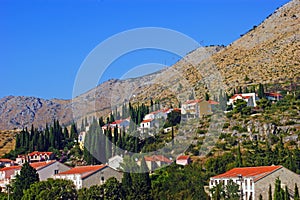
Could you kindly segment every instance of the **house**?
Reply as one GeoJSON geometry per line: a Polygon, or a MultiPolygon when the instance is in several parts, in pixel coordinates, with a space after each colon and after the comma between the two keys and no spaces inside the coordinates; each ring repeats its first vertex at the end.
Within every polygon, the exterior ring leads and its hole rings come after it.
{"type": "Polygon", "coordinates": [[[54,179],[64,179],[73,181],[77,189],[85,188],[89,188],[94,185],[100,185],[104,184],[106,180],[112,177],[114,177],[119,181],[121,181],[122,177],[123,176],[121,172],[113,169],[106,165],[95,165],[91,166],[80,166],[76,167],[64,172],[59,173],[55,175],[54,174],[54,179]]]}
{"type": "Polygon", "coordinates": [[[50,160],[54,160],[55,158],[55,154],[51,152],[41,152],[35,151],[25,155],[18,155],[17,159],[16,157],[16,162],[18,165],[22,165],[23,164],[27,161],[31,163],[33,162],[37,162],[50,160]]]}
{"type": "MultiPolygon", "coordinates": [[[[39,176],[40,181],[43,181],[54,176],[54,175],[68,170],[71,169],[71,168],[57,161],[53,160],[51,161],[38,162],[30,163],[30,167],[31,166],[36,169],[39,176]]],[[[15,179],[16,175],[20,173],[22,166],[9,166],[11,167],[7,167],[0,169],[0,186],[4,191],[6,187],[6,186],[11,183],[11,180],[15,179]]]]}
{"type": "Polygon", "coordinates": [[[140,128],[143,129],[149,129],[155,127],[155,120],[153,119],[145,119],[147,120],[143,120],[140,125],[140,128]]]}
{"type": "Polygon", "coordinates": [[[184,165],[189,165],[191,163],[191,159],[190,156],[186,155],[181,155],[179,156],[178,156],[176,160],[176,164],[186,166],[184,165]]]}
{"type": "Polygon", "coordinates": [[[247,102],[247,106],[252,107],[257,107],[257,103],[256,103],[259,99],[257,95],[254,93],[244,93],[242,94],[236,94],[231,97],[227,103],[227,105],[232,105],[234,108],[234,104],[238,99],[243,100],[247,102]]]}
{"type": "Polygon", "coordinates": [[[9,185],[10,184],[12,179],[15,177],[16,173],[15,173],[16,171],[21,169],[21,166],[12,166],[8,167],[5,167],[0,169],[0,187],[2,192],[6,191],[7,185],[9,185]]]}
{"type": "Polygon", "coordinates": [[[270,92],[272,93],[265,93],[266,100],[267,99],[271,101],[278,101],[282,99],[284,97],[279,93],[274,93],[270,92]]]}
{"type": "Polygon", "coordinates": [[[274,193],[275,181],[277,177],[281,180],[282,187],[287,186],[291,196],[294,194],[294,189],[295,183],[300,183],[300,176],[297,174],[281,166],[261,166],[257,167],[253,167],[235,168],[228,171],[222,174],[210,178],[209,187],[210,189],[222,182],[226,186],[230,180],[239,185],[242,192],[242,199],[248,200],[251,195],[253,200],[258,200],[260,193],[264,199],[268,199],[268,195],[269,185],[271,185],[272,193],[274,193]]]}
{"type": "Polygon", "coordinates": [[[107,124],[103,126],[102,125],[102,130],[103,132],[110,128],[112,129],[112,133],[114,133],[114,128],[118,128],[118,133],[121,133],[121,130],[125,130],[125,131],[129,128],[130,122],[130,118],[126,119],[117,120],[109,124],[107,124]]]}
{"type": "Polygon", "coordinates": [[[169,113],[171,109],[166,109],[164,110],[160,110],[152,112],[146,115],[145,114],[144,120],[148,120],[153,119],[151,120],[160,119],[165,119],[167,118],[167,114],[169,113]]]}
{"type": "Polygon", "coordinates": [[[215,106],[219,104],[218,102],[212,100],[208,100],[208,101],[197,99],[199,100],[190,100],[182,104],[181,113],[184,116],[182,117],[187,119],[190,118],[199,118],[199,117],[207,115],[212,114],[215,107],[215,106]]]}
{"type": "Polygon", "coordinates": [[[31,166],[36,169],[38,174],[39,174],[40,181],[43,181],[48,179],[49,178],[53,177],[54,175],[71,169],[71,167],[69,167],[55,160],[48,161],[40,162],[38,162],[30,163],[31,166]]]}
{"type": "Polygon", "coordinates": [[[84,144],[86,133],[86,131],[83,131],[79,133],[78,137],[78,141],[80,149],[83,150],[84,148],[84,144]]]}
{"type": "MultiPolygon", "coordinates": [[[[149,171],[153,171],[158,168],[162,167],[162,166],[171,164],[172,162],[173,161],[169,159],[162,155],[153,155],[151,156],[145,156],[144,158],[147,166],[149,170],[149,171]]],[[[140,159],[137,164],[140,165],[140,161],[141,163],[140,159]]]]}
{"type": "Polygon", "coordinates": [[[109,167],[114,168],[112,169],[118,170],[122,168],[120,164],[123,163],[123,157],[118,155],[115,156],[108,159],[108,163],[109,167]]]}
{"type": "Polygon", "coordinates": [[[6,167],[13,166],[14,165],[14,161],[9,159],[3,158],[1,158],[0,161],[0,167],[6,167]]]}

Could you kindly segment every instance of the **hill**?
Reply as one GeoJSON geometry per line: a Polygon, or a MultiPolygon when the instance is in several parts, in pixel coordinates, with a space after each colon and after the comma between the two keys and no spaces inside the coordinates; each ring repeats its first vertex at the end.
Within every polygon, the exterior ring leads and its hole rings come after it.
{"type": "Polygon", "coordinates": [[[197,97],[202,97],[206,92],[210,92],[211,87],[207,79],[214,79],[211,75],[215,73],[218,69],[226,91],[239,86],[254,85],[259,83],[268,84],[274,84],[279,83],[288,85],[294,82],[299,82],[300,72],[300,40],[299,36],[300,24],[300,0],[294,0],[278,9],[259,25],[254,27],[240,38],[226,47],[218,46],[214,46],[196,49],[185,57],[172,66],[159,72],[138,78],[123,80],[110,80],[83,94],[71,100],[63,100],[55,99],[49,100],[33,97],[18,97],[10,96],[0,99],[0,130],[10,130],[16,128],[21,128],[33,124],[37,127],[43,127],[46,123],[50,123],[55,119],[59,119],[61,123],[66,125],[74,121],[80,121],[82,117],[102,116],[107,114],[112,110],[129,100],[134,103],[147,101],[151,99],[156,100],[160,100],[162,104],[168,105],[171,104],[176,105],[184,100],[193,93],[197,97]]]}

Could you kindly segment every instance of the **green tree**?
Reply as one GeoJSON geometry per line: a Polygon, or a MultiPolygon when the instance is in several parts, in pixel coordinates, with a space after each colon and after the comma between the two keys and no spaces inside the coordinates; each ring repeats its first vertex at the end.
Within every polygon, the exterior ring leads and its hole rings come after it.
{"type": "Polygon", "coordinates": [[[78,191],[78,200],[104,200],[104,191],[103,187],[98,185],[93,185],[95,186],[91,186],[88,190],[88,188],[83,188],[78,191]]]}
{"type": "Polygon", "coordinates": [[[240,145],[239,143],[237,150],[236,165],[236,167],[242,167],[243,166],[242,161],[242,157],[241,152],[240,145]]]}
{"type": "Polygon", "coordinates": [[[229,180],[229,181],[225,187],[225,199],[232,200],[238,200],[240,199],[239,190],[239,185],[233,182],[233,180],[229,180]]]}
{"type": "Polygon", "coordinates": [[[281,187],[281,181],[278,177],[275,181],[274,197],[274,200],[284,200],[284,196],[285,192],[284,191],[281,187]]]}
{"type": "Polygon", "coordinates": [[[258,96],[260,99],[265,97],[265,94],[264,87],[260,82],[258,90],[258,96]]]}
{"type": "Polygon", "coordinates": [[[269,187],[268,196],[268,200],[272,200],[272,188],[270,183],[269,187]]]}
{"type": "Polygon", "coordinates": [[[103,186],[104,192],[104,199],[111,200],[120,200],[124,198],[123,195],[122,187],[118,180],[114,177],[108,179],[103,186]]]}
{"type": "Polygon", "coordinates": [[[66,199],[73,200],[77,199],[77,192],[75,187],[72,181],[68,180],[56,179],[57,180],[51,179],[46,180],[48,181],[37,182],[31,185],[29,189],[25,190],[22,200],[45,200],[62,199],[66,199]]]}
{"type": "Polygon", "coordinates": [[[259,196],[259,200],[263,200],[263,198],[261,194],[259,196]]]}
{"type": "Polygon", "coordinates": [[[298,187],[296,183],[295,182],[294,195],[294,200],[300,200],[298,187]]]}
{"type": "Polygon", "coordinates": [[[14,182],[13,183],[13,199],[21,199],[23,195],[23,190],[25,190],[29,188],[31,184],[35,183],[39,181],[39,176],[37,172],[34,168],[30,166],[28,162],[25,162],[21,169],[20,174],[16,176],[16,178],[14,182]]]}
{"type": "Polygon", "coordinates": [[[284,200],[290,200],[290,196],[289,193],[288,188],[286,185],[285,187],[284,200]]]}

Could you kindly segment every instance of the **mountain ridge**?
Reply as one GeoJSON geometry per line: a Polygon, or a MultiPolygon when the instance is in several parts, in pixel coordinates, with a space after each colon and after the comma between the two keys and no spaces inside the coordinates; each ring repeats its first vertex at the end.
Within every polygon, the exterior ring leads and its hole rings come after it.
{"type": "Polygon", "coordinates": [[[74,121],[79,122],[83,116],[96,117],[104,116],[110,112],[118,103],[127,101],[138,102],[145,102],[151,99],[156,100],[160,100],[174,104],[178,103],[178,96],[174,95],[174,91],[183,96],[191,95],[188,90],[191,88],[195,91],[195,96],[200,97],[210,91],[204,79],[209,78],[209,71],[205,71],[210,64],[220,71],[224,84],[224,89],[229,90],[241,86],[243,87],[260,83],[267,84],[271,84],[291,82],[299,82],[300,78],[300,0],[292,0],[275,11],[260,24],[226,47],[220,46],[211,46],[197,49],[191,52],[172,66],[159,72],[144,76],[123,80],[117,80],[113,79],[105,82],[79,96],[69,100],[57,99],[48,100],[43,98],[16,96],[8,96],[0,99],[0,130],[20,128],[33,124],[37,127],[44,127],[46,123],[51,123],[55,119],[59,119],[61,123],[67,125],[74,121]],[[179,85],[184,85],[180,92],[179,85]],[[203,71],[199,71],[203,67],[203,71]]]}

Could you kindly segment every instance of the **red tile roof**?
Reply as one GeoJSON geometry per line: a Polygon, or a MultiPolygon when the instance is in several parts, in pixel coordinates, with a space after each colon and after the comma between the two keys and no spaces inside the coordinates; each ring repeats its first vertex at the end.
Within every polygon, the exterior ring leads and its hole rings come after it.
{"type": "Polygon", "coordinates": [[[5,167],[0,169],[0,171],[4,171],[13,170],[17,170],[21,169],[21,166],[11,166],[9,167],[5,167]]]}
{"type": "Polygon", "coordinates": [[[203,100],[198,99],[196,100],[189,100],[184,103],[185,104],[193,104],[201,102],[203,100]]]}
{"type": "Polygon", "coordinates": [[[41,152],[35,151],[28,154],[30,156],[39,155],[37,156],[44,155],[48,155],[49,156],[53,154],[53,152],[41,152]]]}
{"type": "Polygon", "coordinates": [[[213,177],[211,177],[215,179],[224,178],[236,178],[239,176],[237,175],[242,175],[244,177],[253,177],[254,181],[257,181],[262,178],[268,175],[281,168],[283,167],[281,166],[262,166],[258,167],[253,167],[235,168],[230,170],[222,174],[213,177]]]}
{"type": "Polygon", "coordinates": [[[1,160],[0,158],[0,162],[6,162],[6,163],[10,162],[14,162],[14,161],[9,159],[3,158],[1,160]]]}
{"type": "Polygon", "coordinates": [[[37,170],[39,170],[45,167],[54,163],[54,162],[58,162],[54,160],[50,160],[52,161],[48,161],[38,162],[30,163],[30,166],[36,169],[37,170]]]}
{"type": "Polygon", "coordinates": [[[78,166],[67,171],[59,173],[58,175],[65,175],[80,174],[82,179],[83,178],[84,178],[104,168],[108,166],[106,165],[94,165],[92,166],[78,166]]]}
{"type": "Polygon", "coordinates": [[[212,100],[208,100],[208,103],[214,105],[218,105],[220,103],[212,100]]]}
{"type": "Polygon", "coordinates": [[[240,97],[244,99],[248,99],[252,97],[250,96],[245,96],[241,94],[237,94],[233,95],[230,99],[234,99],[238,97],[240,97]]]}
{"type": "Polygon", "coordinates": [[[275,97],[284,97],[279,93],[266,93],[266,96],[275,97]]]}
{"type": "Polygon", "coordinates": [[[182,156],[178,156],[177,159],[178,160],[186,160],[190,159],[190,156],[186,155],[180,155],[182,156]]]}
{"type": "Polygon", "coordinates": [[[145,161],[157,162],[158,161],[169,163],[172,163],[172,161],[164,156],[162,155],[154,155],[152,156],[146,156],[144,157],[145,161]]]}
{"type": "Polygon", "coordinates": [[[146,119],[148,120],[144,120],[140,123],[147,123],[153,121],[153,119],[146,119]]]}

